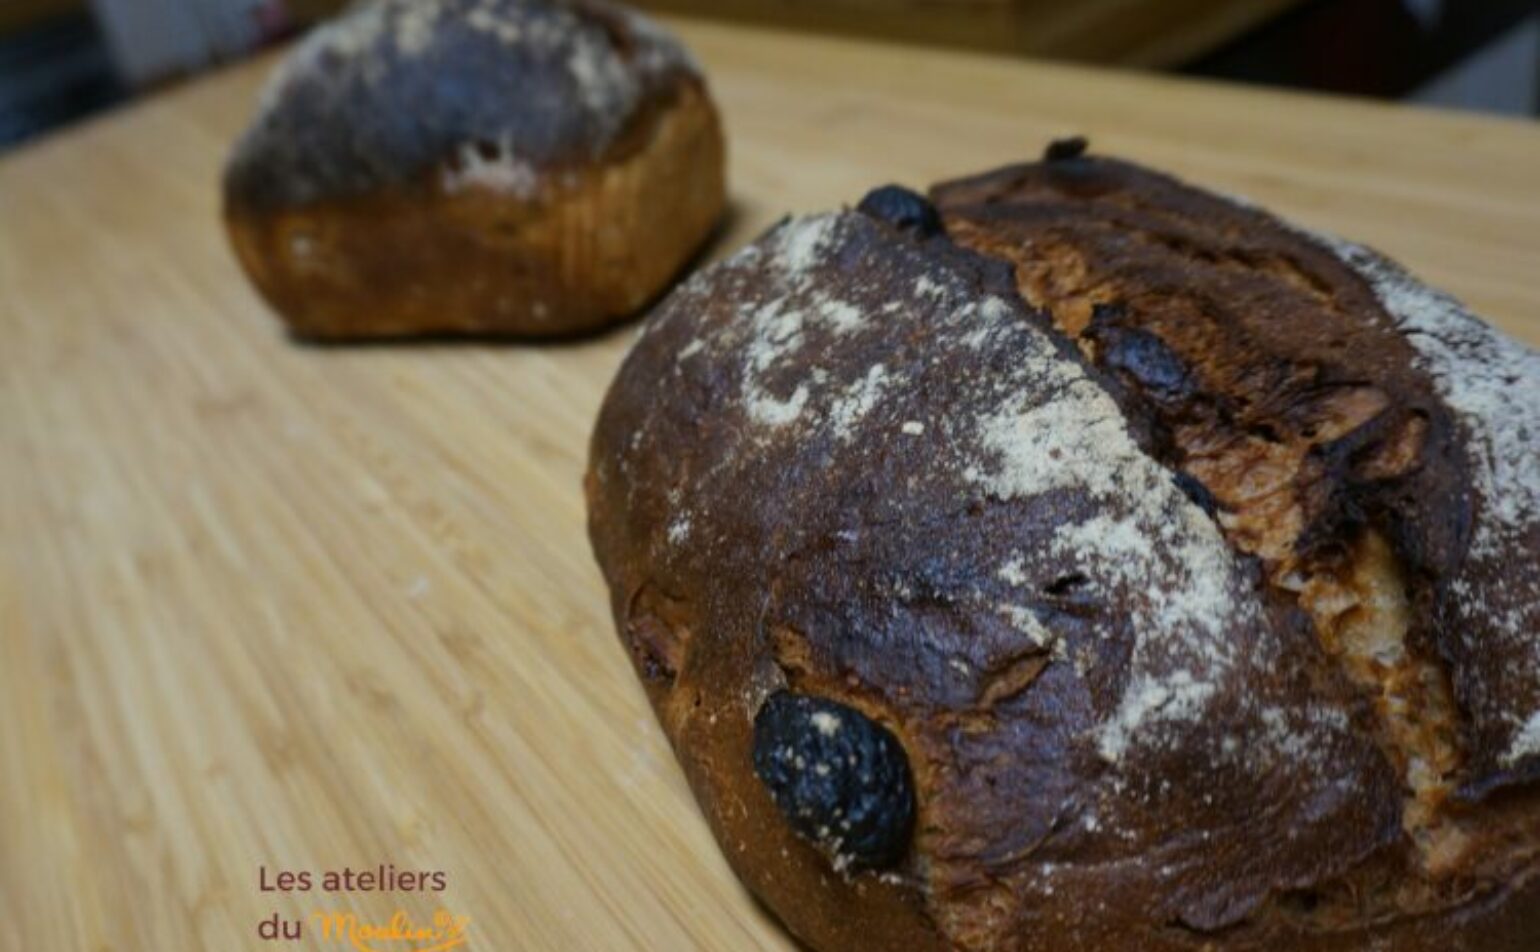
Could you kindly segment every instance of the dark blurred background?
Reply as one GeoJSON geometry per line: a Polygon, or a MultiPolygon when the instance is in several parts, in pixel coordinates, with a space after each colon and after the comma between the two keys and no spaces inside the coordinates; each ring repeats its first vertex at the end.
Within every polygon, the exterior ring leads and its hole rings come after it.
{"type": "MultiPolygon", "coordinates": [[[[1178,73],[1530,117],[1540,114],[1540,0],[1032,0],[644,0],[636,5],[656,11],[890,40],[1178,73]]],[[[341,7],[339,0],[0,0],[0,149],[286,38],[341,7]]]]}

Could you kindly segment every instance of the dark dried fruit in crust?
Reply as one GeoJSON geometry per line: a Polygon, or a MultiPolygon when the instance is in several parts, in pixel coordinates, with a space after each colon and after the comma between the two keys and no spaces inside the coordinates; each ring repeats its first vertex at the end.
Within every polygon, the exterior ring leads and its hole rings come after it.
{"type": "Polygon", "coordinates": [[[927,198],[899,185],[885,185],[868,192],[857,205],[858,211],[889,223],[902,230],[911,230],[919,237],[930,237],[942,231],[942,224],[938,214],[927,198]]]}
{"type": "Polygon", "coordinates": [[[1081,157],[1087,150],[1089,146],[1088,140],[1083,136],[1076,136],[1067,138],[1054,140],[1045,148],[1043,157],[1046,162],[1061,162],[1081,157]]]}
{"type": "Polygon", "coordinates": [[[853,708],[825,699],[783,691],[769,696],[754,719],[754,769],[793,829],[827,848],[837,864],[849,862],[858,868],[885,868],[896,862],[907,849],[914,816],[913,795],[905,753],[891,733],[853,708]]]}

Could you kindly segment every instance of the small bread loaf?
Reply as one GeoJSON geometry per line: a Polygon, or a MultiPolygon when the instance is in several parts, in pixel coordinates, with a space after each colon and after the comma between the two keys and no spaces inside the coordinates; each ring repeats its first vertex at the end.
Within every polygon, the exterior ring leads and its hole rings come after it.
{"type": "Polygon", "coordinates": [[[379,0],[355,8],[306,37],[271,80],[254,123],[237,145],[225,174],[225,217],[239,258],[260,291],[299,336],[339,339],[426,334],[564,335],[593,329],[635,313],[664,289],[707,238],[724,206],[724,149],[718,117],[700,73],[680,44],[651,21],[605,0],[379,0]]]}
{"type": "Polygon", "coordinates": [[[980,952],[1525,952],[1540,949],[1540,358],[1365,248],[1298,232],[1270,214],[1063,142],[1037,162],[935,187],[929,200],[897,187],[873,191],[857,210],[791,220],[679,288],[659,307],[613,383],[594,432],[587,484],[591,535],[620,634],[718,840],[741,879],[811,947],[828,952],[953,949],[980,952]]]}

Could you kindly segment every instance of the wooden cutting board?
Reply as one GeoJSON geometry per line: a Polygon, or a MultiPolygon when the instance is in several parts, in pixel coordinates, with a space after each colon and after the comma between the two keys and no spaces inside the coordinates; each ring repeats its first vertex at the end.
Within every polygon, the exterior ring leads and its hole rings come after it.
{"type": "MultiPolygon", "coordinates": [[[[468,949],[790,949],[790,942],[733,880],[697,812],[615,639],[585,537],[580,481],[590,420],[633,330],[576,345],[300,346],[286,339],[239,273],[218,225],[217,174],[269,62],[199,81],[0,160],[0,950],[347,948],[311,914],[350,911],[372,925],[400,910],[421,923],[440,909],[467,920],[468,949]],[[323,873],[382,866],[443,874],[442,892],[324,891],[323,873]],[[304,924],[300,943],[262,943],[257,925],[274,913],[304,924]],[[281,871],[311,873],[310,892],[271,892],[281,871]]],[[[874,182],[925,183],[1035,154],[1050,136],[1086,132],[1097,150],[1130,156],[1380,247],[1517,335],[1540,342],[1540,128],[1523,124],[920,50],[679,23],[710,71],[731,132],[733,221],[717,252],[739,245],[784,213],[853,202],[874,182]]],[[[380,940],[378,950],[424,946],[380,940]]]]}

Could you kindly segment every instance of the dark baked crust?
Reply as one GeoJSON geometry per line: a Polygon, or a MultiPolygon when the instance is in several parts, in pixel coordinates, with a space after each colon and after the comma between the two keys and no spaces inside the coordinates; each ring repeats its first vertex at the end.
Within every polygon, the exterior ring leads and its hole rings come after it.
{"type": "Polygon", "coordinates": [[[304,40],[272,79],[256,119],[232,153],[224,181],[226,218],[242,262],[258,287],[297,333],[310,337],[349,338],[434,333],[492,333],[545,336],[582,332],[633,314],[663,288],[707,238],[725,203],[722,132],[704,81],[681,46],[650,20],[601,0],[381,0],[355,9],[304,40]]]}
{"type": "Polygon", "coordinates": [[[255,121],[234,150],[226,174],[226,196],[232,208],[250,212],[288,208],[370,194],[381,187],[415,185],[467,150],[511,151],[535,169],[580,167],[634,151],[645,138],[648,123],[684,82],[699,81],[699,73],[679,43],[645,18],[603,0],[379,0],[362,4],[306,37],[270,80],[255,121]]]}
{"type": "MultiPolygon", "coordinates": [[[[1378,580],[1405,588],[1407,668],[1443,672],[1436,608],[1439,580],[1470,573],[1472,543],[1489,511],[1470,443],[1489,436],[1393,329],[1372,288],[1330,250],[1259,215],[1129,167],[1058,152],[1075,165],[1059,195],[1059,171],[1031,165],[936,192],[948,233],[879,220],[886,206],[790,222],[680,288],[658,310],[613,383],[595,430],[587,485],[591,533],[622,636],[703,808],[736,871],[799,935],[819,949],[1122,950],[1510,950],[1535,948],[1539,821],[1522,754],[1482,784],[1463,702],[1444,723],[1437,677],[1422,695],[1399,683],[1378,694],[1339,642],[1395,627],[1362,605],[1341,622],[1292,587],[1285,567],[1338,593],[1378,580]],[[902,743],[913,775],[917,815],[910,852],[889,869],[857,871],[841,861],[838,841],[796,836],[753,771],[752,724],[765,699],[779,691],[818,696],[859,711],[902,743]],[[1259,433],[1306,446],[1286,471],[1299,529],[1280,536],[1247,524],[1225,438],[1259,433]],[[1041,221],[1080,223],[1054,267],[1030,274],[1019,249],[1041,221]],[[1459,736],[1452,767],[1424,787],[1407,780],[1411,755],[1443,756],[1447,735],[1459,736]],[[1385,700],[1423,699],[1437,716],[1387,719],[1385,700]],[[1275,267],[1229,260],[1255,251],[1282,256],[1275,267]],[[1124,214],[1153,217],[1153,244],[1124,214]],[[1105,283],[1107,300],[1082,301],[1105,283]]],[[[1505,696],[1510,719],[1527,712],[1519,690],[1505,696]]]]}

